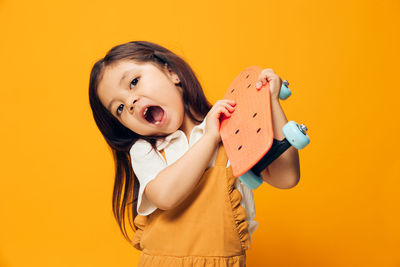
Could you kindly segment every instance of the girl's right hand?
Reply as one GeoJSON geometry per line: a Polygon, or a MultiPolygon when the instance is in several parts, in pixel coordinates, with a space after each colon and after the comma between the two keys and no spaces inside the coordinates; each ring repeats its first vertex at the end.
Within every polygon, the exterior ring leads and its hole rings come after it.
{"type": "Polygon", "coordinates": [[[219,100],[215,103],[206,116],[206,122],[205,135],[211,136],[212,137],[219,143],[221,140],[219,129],[220,127],[220,120],[224,114],[226,117],[230,117],[235,108],[236,103],[235,100],[223,99],[224,100],[219,100]]]}

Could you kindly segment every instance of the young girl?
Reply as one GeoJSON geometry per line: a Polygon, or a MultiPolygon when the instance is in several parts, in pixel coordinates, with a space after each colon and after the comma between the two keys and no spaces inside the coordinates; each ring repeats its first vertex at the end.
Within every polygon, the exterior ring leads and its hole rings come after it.
{"type": "MultiPolygon", "coordinates": [[[[95,63],[91,72],[89,88],[90,105],[97,125],[112,150],[116,167],[113,200],[113,212],[123,234],[141,253],[138,266],[245,266],[246,251],[251,245],[251,235],[256,228],[253,192],[243,185],[233,174],[219,134],[220,118],[224,115],[229,117],[235,109],[235,102],[231,100],[219,100],[212,107],[208,102],[194,73],[185,61],[167,49],[151,42],[136,41],[119,45],[111,49],[104,58],[95,63]],[[135,233],[132,240],[128,237],[125,225],[125,214],[135,233]]],[[[300,176],[297,150],[291,147],[261,173],[264,181],[278,188],[290,188],[296,185],[300,176]]],[[[279,91],[283,81],[270,69],[265,69],[260,75],[257,87],[261,87],[268,81],[270,85],[275,139],[283,139],[282,127],[287,121],[279,103],[279,91]]]]}

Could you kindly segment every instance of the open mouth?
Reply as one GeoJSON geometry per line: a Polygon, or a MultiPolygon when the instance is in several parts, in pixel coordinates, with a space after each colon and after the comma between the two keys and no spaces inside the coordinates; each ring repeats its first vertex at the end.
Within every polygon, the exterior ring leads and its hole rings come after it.
{"type": "Polygon", "coordinates": [[[143,113],[144,118],[149,122],[153,124],[159,124],[162,120],[164,116],[164,110],[159,106],[150,106],[146,108],[143,113]]]}

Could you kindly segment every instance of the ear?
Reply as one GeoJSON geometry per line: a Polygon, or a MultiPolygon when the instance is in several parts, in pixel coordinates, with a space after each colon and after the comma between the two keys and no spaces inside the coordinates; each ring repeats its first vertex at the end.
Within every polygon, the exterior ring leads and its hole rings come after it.
{"type": "Polygon", "coordinates": [[[180,80],[177,74],[173,71],[172,70],[168,65],[166,62],[164,66],[165,72],[166,72],[168,76],[174,84],[179,84],[180,82],[180,80]]]}

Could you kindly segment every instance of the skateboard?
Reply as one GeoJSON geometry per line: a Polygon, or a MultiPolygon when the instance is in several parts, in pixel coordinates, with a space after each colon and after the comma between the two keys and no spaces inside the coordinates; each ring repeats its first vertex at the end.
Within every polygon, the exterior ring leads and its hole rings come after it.
{"type": "MultiPolygon", "coordinates": [[[[224,95],[224,99],[234,99],[236,102],[235,110],[230,117],[223,116],[221,119],[220,130],[221,138],[232,167],[233,175],[241,180],[241,182],[251,189],[255,189],[263,183],[260,172],[264,169],[291,146],[297,149],[301,149],[308,145],[310,140],[306,132],[308,128],[303,124],[300,125],[293,121],[290,121],[282,127],[283,133],[285,137],[282,141],[274,139],[271,108],[269,83],[268,82],[258,90],[255,85],[262,70],[259,66],[252,66],[243,70],[233,81],[224,95]]],[[[289,83],[285,80],[282,84],[280,92],[280,99],[285,100],[292,94],[288,87],[289,83]]]]}

